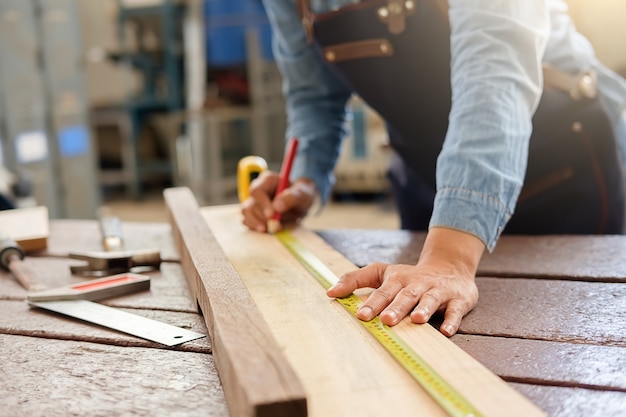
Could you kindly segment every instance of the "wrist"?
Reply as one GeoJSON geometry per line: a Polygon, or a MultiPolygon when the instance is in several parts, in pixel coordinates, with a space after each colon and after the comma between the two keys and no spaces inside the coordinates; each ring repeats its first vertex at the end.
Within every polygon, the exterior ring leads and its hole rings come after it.
{"type": "Polygon", "coordinates": [[[481,239],[469,233],[454,229],[439,227],[431,227],[428,233],[421,253],[419,258],[418,265],[422,263],[445,263],[452,266],[457,270],[465,275],[475,276],[481,257],[485,250],[485,246],[481,239]]]}

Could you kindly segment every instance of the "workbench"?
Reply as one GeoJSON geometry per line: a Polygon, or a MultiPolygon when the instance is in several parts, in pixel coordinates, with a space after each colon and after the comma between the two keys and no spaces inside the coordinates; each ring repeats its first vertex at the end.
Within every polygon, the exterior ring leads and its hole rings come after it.
{"type": "MultiPolygon", "coordinates": [[[[626,416],[626,260],[626,236],[551,236],[541,237],[503,236],[494,254],[486,255],[480,266],[477,281],[480,292],[479,305],[463,320],[459,333],[450,339],[554,417],[626,416]]],[[[102,416],[106,415],[157,416],[226,416],[228,411],[211,352],[211,343],[208,337],[170,348],[97,326],[28,307],[25,291],[9,273],[2,271],[0,275],[0,351],[3,355],[0,370],[0,416],[102,416]]],[[[124,223],[123,228],[128,249],[160,247],[163,260],[160,271],[148,273],[152,278],[151,290],[104,301],[108,305],[205,334],[207,330],[187,287],[168,223],[124,223]]],[[[84,281],[69,274],[69,266],[81,263],[66,257],[70,250],[102,250],[96,221],[52,220],[47,250],[25,259],[45,285],[52,287],[84,281]]],[[[346,230],[323,230],[318,234],[358,266],[377,261],[393,263],[415,263],[425,234],[399,231],[346,230]]]]}

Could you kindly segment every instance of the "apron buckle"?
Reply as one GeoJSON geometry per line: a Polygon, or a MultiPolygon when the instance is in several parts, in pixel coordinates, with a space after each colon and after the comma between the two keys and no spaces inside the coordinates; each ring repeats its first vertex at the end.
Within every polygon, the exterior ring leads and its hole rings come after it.
{"type": "Polygon", "coordinates": [[[387,5],[379,8],[378,7],[377,14],[380,20],[387,25],[390,33],[395,34],[399,34],[405,31],[406,27],[406,16],[414,13],[417,7],[416,0],[388,0],[387,5]]]}

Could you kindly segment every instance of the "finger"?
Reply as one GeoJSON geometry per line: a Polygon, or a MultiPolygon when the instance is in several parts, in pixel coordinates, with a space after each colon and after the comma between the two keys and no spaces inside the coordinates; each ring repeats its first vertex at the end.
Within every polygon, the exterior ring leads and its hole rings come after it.
{"type": "Polygon", "coordinates": [[[301,213],[306,213],[312,204],[315,197],[316,189],[315,184],[311,181],[307,179],[299,179],[292,184],[275,198],[273,202],[274,208],[275,209],[280,212],[284,212],[292,208],[301,213]]]}
{"type": "Polygon", "coordinates": [[[426,323],[439,308],[439,307],[449,300],[444,299],[442,292],[436,288],[432,288],[424,293],[421,297],[417,306],[410,315],[411,319],[414,323],[426,323]]]}
{"type": "Polygon", "coordinates": [[[248,198],[242,205],[243,224],[250,229],[263,233],[267,231],[267,223],[261,207],[256,203],[254,199],[248,198]]]}
{"type": "Polygon", "coordinates": [[[349,295],[357,289],[366,287],[377,288],[381,285],[385,270],[388,265],[381,263],[374,263],[354,271],[344,274],[337,283],[327,290],[327,295],[330,297],[344,297],[349,295]]]}
{"type": "Polygon", "coordinates": [[[391,303],[402,289],[402,282],[398,280],[387,280],[377,289],[373,291],[357,311],[357,317],[362,320],[367,321],[371,320],[391,303]]]}
{"type": "Polygon", "coordinates": [[[392,326],[399,322],[410,313],[413,308],[417,305],[420,298],[424,292],[423,288],[413,285],[404,288],[398,292],[396,296],[390,304],[380,314],[380,318],[383,323],[387,325],[392,326]]]}
{"type": "Polygon", "coordinates": [[[250,196],[261,209],[266,220],[272,217],[274,213],[274,209],[272,205],[272,197],[278,184],[278,174],[269,171],[265,171],[251,183],[250,196]]]}
{"type": "Polygon", "coordinates": [[[282,192],[276,196],[272,202],[272,206],[273,210],[279,213],[284,213],[293,209],[299,209],[303,204],[302,200],[304,195],[296,189],[292,187],[288,187],[282,192]]]}
{"type": "Polygon", "coordinates": [[[439,330],[445,335],[449,337],[455,334],[460,326],[463,318],[469,311],[468,307],[463,301],[455,299],[449,302],[444,315],[444,320],[439,330]]]}

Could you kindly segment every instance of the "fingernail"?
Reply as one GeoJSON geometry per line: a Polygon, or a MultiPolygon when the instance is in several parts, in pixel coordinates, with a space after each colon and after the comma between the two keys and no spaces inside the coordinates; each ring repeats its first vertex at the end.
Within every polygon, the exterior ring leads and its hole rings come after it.
{"type": "Polygon", "coordinates": [[[388,322],[391,324],[396,324],[398,320],[398,315],[395,311],[391,310],[390,311],[386,311],[385,314],[389,319],[388,322]]]}
{"type": "Polygon", "coordinates": [[[443,325],[442,328],[443,332],[447,335],[452,335],[453,331],[453,326],[449,324],[445,324],[447,325],[443,325]]]}
{"type": "Polygon", "coordinates": [[[362,306],[357,312],[359,318],[363,320],[368,321],[372,319],[373,313],[371,308],[367,306],[362,306]]]}
{"type": "Polygon", "coordinates": [[[266,209],[264,212],[265,217],[268,218],[272,217],[274,213],[273,210],[269,209],[266,209]]]}

